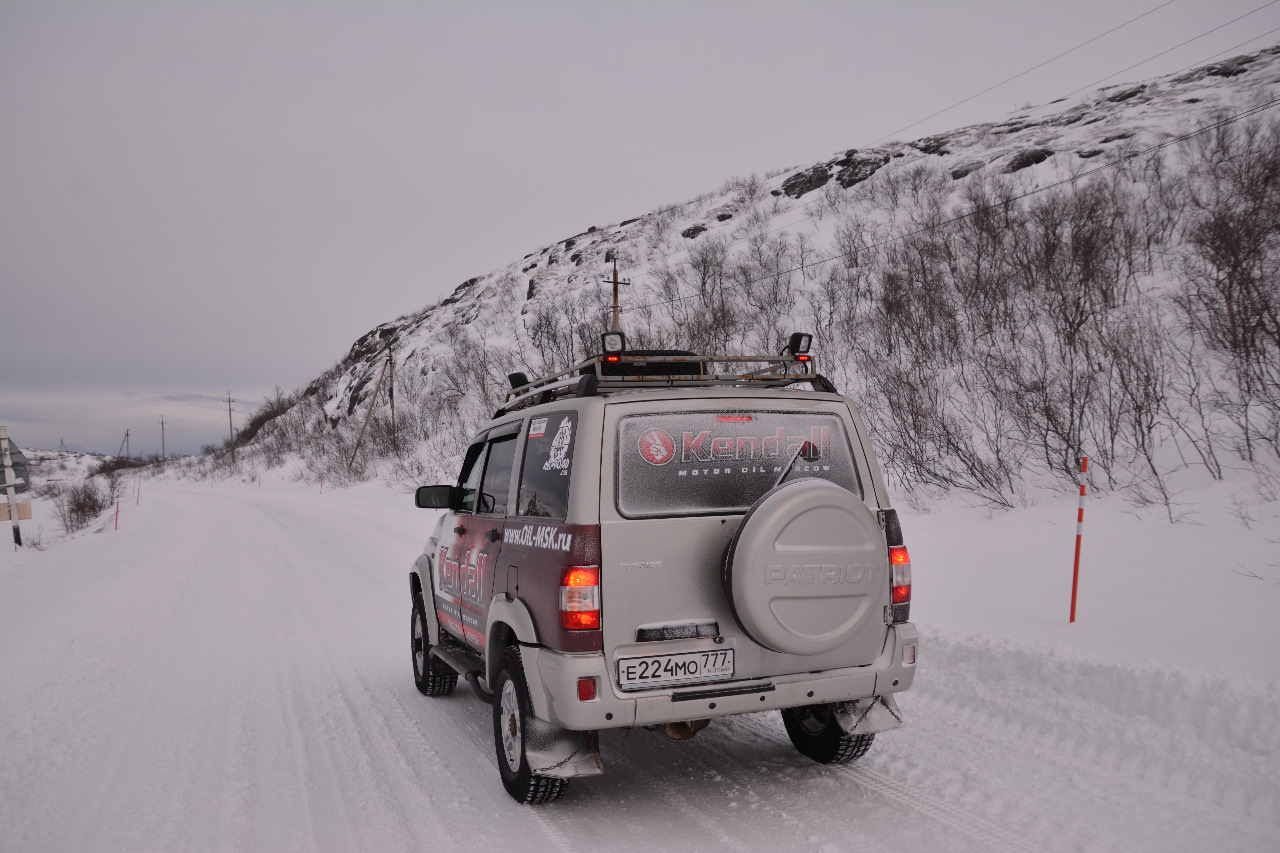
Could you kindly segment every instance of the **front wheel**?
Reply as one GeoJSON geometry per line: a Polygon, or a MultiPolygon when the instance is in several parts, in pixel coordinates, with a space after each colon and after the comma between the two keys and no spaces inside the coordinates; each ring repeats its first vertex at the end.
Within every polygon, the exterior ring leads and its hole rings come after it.
{"type": "Polygon", "coordinates": [[[414,602],[411,619],[411,647],[415,685],[420,692],[429,696],[443,696],[451,694],[456,687],[458,675],[445,664],[431,657],[429,638],[422,601],[419,599],[414,602]]]}
{"type": "Polygon", "coordinates": [[[523,804],[535,804],[552,801],[560,797],[566,788],[569,780],[535,774],[528,763],[526,743],[527,723],[531,715],[529,695],[519,650],[508,646],[503,652],[501,666],[493,687],[493,722],[497,760],[504,787],[512,798],[523,804]]]}
{"type": "Polygon", "coordinates": [[[875,737],[874,733],[849,736],[840,727],[832,706],[824,704],[785,709],[781,712],[785,728],[795,748],[802,754],[820,763],[827,764],[837,764],[848,763],[861,757],[869,750],[875,737]]]}

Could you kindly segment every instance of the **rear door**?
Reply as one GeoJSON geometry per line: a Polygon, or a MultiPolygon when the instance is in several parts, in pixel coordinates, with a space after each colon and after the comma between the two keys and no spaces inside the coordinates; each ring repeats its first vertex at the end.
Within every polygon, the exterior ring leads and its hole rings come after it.
{"type": "MultiPolygon", "coordinates": [[[[617,659],[704,647],[733,652],[732,673],[725,673],[723,655],[716,663],[715,679],[744,679],[871,663],[879,652],[885,631],[881,604],[888,601],[887,557],[872,507],[864,505],[863,484],[868,475],[850,440],[852,426],[835,406],[807,401],[743,399],[728,404],[674,403],[660,412],[651,404],[613,404],[607,409],[602,467],[601,549],[604,643],[615,679],[619,679],[617,659]],[[827,479],[853,495],[859,517],[856,547],[876,565],[852,581],[853,574],[796,571],[788,580],[815,585],[810,589],[791,589],[787,608],[803,607],[807,597],[816,602],[813,619],[828,619],[832,592],[845,596],[854,630],[838,648],[812,655],[769,649],[751,638],[738,621],[723,578],[726,552],[747,511],[777,484],[807,478],[827,479]],[[703,639],[713,624],[721,642],[703,639]]],[[[672,659],[676,671],[688,661],[672,659]]]]}

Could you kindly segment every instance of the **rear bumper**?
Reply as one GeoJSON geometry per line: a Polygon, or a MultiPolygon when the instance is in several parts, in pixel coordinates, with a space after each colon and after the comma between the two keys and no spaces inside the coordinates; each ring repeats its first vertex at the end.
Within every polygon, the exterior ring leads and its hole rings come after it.
{"type": "Polygon", "coordinates": [[[581,731],[648,725],[702,719],[831,702],[848,701],[903,691],[911,686],[916,665],[902,663],[902,645],[917,642],[917,631],[911,622],[890,626],[882,653],[871,665],[742,681],[734,681],[623,693],[613,688],[604,653],[569,654],[532,646],[522,647],[521,651],[535,717],[563,728],[581,731]],[[596,677],[598,698],[585,702],[578,700],[578,679],[596,677]]]}

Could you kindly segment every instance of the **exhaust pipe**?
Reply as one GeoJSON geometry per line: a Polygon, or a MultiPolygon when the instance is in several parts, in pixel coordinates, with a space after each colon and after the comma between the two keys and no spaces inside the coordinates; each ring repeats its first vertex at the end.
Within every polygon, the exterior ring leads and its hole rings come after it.
{"type": "Polygon", "coordinates": [[[706,728],[710,723],[710,719],[699,719],[701,720],[683,721],[666,723],[661,726],[661,731],[670,739],[676,741],[682,741],[691,739],[700,731],[706,728]]]}

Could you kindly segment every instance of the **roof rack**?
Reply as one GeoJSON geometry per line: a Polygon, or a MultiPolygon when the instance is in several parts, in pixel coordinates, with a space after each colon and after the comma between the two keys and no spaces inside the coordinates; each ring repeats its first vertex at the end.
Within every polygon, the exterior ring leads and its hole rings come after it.
{"type": "Polygon", "coordinates": [[[608,352],[587,359],[568,369],[529,381],[520,373],[511,376],[513,386],[495,417],[522,408],[569,396],[592,396],[602,391],[631,391],[723,387],[783,388],[799,383],[809,383],[814,390],[835,393],[836,389],[828,379],[816,372],[813,358],[806,352],[791,354],[784,350],[783,355],[728,356],[656,351],[608,352]]]}

